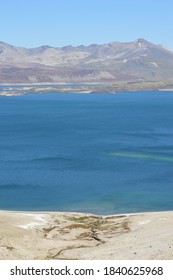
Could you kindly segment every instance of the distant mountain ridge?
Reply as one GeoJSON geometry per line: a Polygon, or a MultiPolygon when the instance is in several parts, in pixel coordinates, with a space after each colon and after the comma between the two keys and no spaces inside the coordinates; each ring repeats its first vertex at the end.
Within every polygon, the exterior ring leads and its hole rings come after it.
{"type": "Polygon", "coordinates": [[[13,46],[3,42],[0,42],[0,83],[72,83],[86,83],[96,82],[103,83],[112,83],[118,81],[127,82],[150,81],[171,81],[173,78],[173,52],[160,45],[156,45],[142,38],[140,38],[133,42],[122,43],[118,42],[114,42],[100,45],[94,44],[87,46],[83,46],[83,45],[75,47],[71,45],[59,48],[60,47],[43,46],[36,48],[26,48],[13,46]]]}

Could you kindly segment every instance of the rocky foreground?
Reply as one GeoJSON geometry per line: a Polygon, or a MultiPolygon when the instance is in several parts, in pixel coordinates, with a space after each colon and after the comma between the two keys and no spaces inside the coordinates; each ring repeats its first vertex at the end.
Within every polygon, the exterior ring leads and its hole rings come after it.
{"type": "Polygon", "coordinates": [[[163,212],[122,215],[100,216],[78,213],[58,213],[54,212],[40,213],[18,212],[0,211],[0,260],[17,259],[97,259],[105,259],[109,260],[134,259],[173,259],[173,237],[172,233],[173,227],[173,212],[163,212]]]}

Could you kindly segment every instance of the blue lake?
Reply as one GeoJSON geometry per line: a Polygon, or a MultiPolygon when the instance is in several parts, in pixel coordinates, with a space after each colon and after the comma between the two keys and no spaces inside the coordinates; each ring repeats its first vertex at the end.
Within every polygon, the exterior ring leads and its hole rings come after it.
{"type": "Polygon", "coordinates": [[[20,210],[67,211],[80,211],[101,214],[169,210],[173,210],[173,92],[156,92],[134,92],[115,94],[32,94],[15,97],[0,97],[0,209],[20,210]]]}

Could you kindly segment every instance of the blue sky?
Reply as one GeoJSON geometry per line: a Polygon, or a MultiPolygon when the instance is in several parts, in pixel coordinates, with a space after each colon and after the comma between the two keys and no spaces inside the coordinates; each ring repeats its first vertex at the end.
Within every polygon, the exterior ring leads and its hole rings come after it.
{"type": "Polygon", "coordinates": [[[36,47],[42,45],[61,46],[70,45],[88,45],[94,43],[100,44],[109,42],[118,41],[122,42],[133,41],[141,37],[157,44],[162,44],[173,50],[173,0],[27,0],[0,0],[1,13],[0,20],[0,40],[13,45],[27,47],[36,47]]]}

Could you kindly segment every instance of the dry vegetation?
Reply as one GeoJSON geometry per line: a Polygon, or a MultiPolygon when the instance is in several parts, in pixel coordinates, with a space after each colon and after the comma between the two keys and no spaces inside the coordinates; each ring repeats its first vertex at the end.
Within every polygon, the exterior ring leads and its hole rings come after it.
{"type": "Polygon", "coordinates": [[[48,239],[54,238],[58,238],[60,233],[62,239],[66,240],[73,236],[72,241],[75,242],[80,241],[80,244],[78,245],[65,246],[64,248],[55,253],[51,253],[46,257],[49,259],[63,259],[62,255],[65,251],[70,250],[82,248],[89,248],[97,246],[106,243],[107,239],[109,239],[117,234],[128,232],[130,230],[129,223],[125,215],[119,216],[104,217],[89,215],[85,216],[69,217],[66,221],[66,225],[61,226],[61,223],[60,225],[44,227],[43,230],[44,237],[48,239]]]}
{"type": "Polygon", "coordinates": [[[79,259],[173,259],[173,239],[172,235],[173,221],[173,212],[150,213],[131,215],[122,215],[100,216],[76,213],[29,213],[0,211],[0,259],[79,259]]]}

